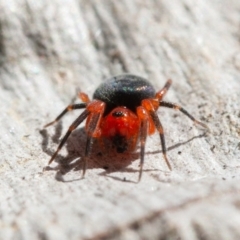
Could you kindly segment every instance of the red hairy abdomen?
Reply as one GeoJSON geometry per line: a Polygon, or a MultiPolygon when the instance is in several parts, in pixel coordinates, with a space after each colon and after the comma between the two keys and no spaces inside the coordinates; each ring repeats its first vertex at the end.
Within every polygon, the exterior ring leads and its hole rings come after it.
{"type": "Polygon", "coordinates": [[[101,130],[102,136],[109,138],[114,137],[112,136],[118,135],[125,136],[127,139],[132,137],[138,135],[139,129],[139,124],[140,126],[139,120],[136,114],[135,114],[130,110],[126,108],[122,107],[118,107],[113,110],[105,117],[103,119],[101,125],[101,130]]]}

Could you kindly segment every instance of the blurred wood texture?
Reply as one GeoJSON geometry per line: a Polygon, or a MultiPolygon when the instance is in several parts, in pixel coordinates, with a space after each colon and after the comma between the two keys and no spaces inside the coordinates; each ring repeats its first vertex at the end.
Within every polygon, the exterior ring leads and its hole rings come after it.
{"type": "Polygon", "coordinates": [[[0,92],[1,132],[0,153],[0,239],[137,239],[176,239],[187,240],[202,239],[213,240],[240,240],[240,162],[240,47],[239,43],[240,11],[240,0],[207,1],[173,0],[126,1],[92,0],[60,0],[46,1],[0,0],[0,92]],[[145,77],[159,90],[169,77],[174,81],[164,100],[178,103],[210,127],[211,133],[207,134],[182,114],[170,109],[160,108],[159,114],[165,130],[169,159],[174,169],[170,173],[163,159],[158,134],[148,138],[142,182],[137,184],[139,160],[139,147],[135,153],[116,156],[95,144],[85,179],[81,179],[81,161],[86,139],[83,124],[73,133],[49,170],[43,172],[61,137],[81,111],[70,113],[57,125],[43,130],[44,125],[55,118],[69,103],[81,101],[76,97],[79,90],[86,92],[91,97],[97,86],[111,76],[127,72],[145,77]]]}

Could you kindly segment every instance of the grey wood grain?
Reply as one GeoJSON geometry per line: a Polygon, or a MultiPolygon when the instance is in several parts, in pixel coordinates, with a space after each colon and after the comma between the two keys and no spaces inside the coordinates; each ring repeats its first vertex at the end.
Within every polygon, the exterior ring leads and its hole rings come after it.
{"type": "Polygon", "coordinates": [[[239,185],[240,135],[240,49],[239,44],[240,2],[236,0],[209,1],[205,0],[199,1],[181,0],[163,1],[159,0],[141,1],[56,0],[52,1],[16,0],[8,1],[0,0],[0,110],[1,114],[0,171],[0,239],[191,239],[240,239],[240,189],[239,185]],[[169,159],[174,169],[170,173],[163,159],[157,134],[148,138],[142,182],[137,184],[139,159],[137,148],[136,153],[116,156],[95,144],[85,179],[81,179],[81,158],[85,143],[84,124],[74,132],[56,160],[47,171],[42,171],[56,148],[60,138],[80,112],[69,113],[60,123],[43,130],[44,125],[55,118],[71,101],[79,102],[76,98],[79,89],[92,96],[96,87],[107,78],[127,71],[145,77],[159,90],[170,77],[174,82],[165,99],[180,104],[198,119],[209,125],[211,134],[204,134],[204,130],[196,126],[182,114],[169,109],[159,109],[159,115],[164,126],[169,159]]]}

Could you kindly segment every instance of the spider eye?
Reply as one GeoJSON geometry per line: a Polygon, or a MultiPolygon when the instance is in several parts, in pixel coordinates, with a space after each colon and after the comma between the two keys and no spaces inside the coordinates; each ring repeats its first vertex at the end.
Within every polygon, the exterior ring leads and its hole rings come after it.
{"type": "Polygon", "coordinates": [[[112,116],[115,117],[121,117],[125,116],[125,113],[121,111],[116,111],[112,113],[112,116]]]}

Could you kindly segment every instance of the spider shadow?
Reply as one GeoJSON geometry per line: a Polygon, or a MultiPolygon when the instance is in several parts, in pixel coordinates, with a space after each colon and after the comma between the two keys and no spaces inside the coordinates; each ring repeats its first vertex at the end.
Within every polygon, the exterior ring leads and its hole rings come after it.
{"type": "MultiPolygon", "coordinates": [[[[187,145],[186,144],[191,142],[196,139],[202,138],[207,136],[207,132],[205,132],[203,133],[192,137],[187,140],[177,143],[167,148],[167,152],[168,152],[183,145],[187,145]]],[[[149,151],[145,153],[147,154],[153,154],[162,153],[162,150],[157,150],[155,151],[149,151]]]]}
{"type": "MultiPolygon", "coordinates": [[[[139,151],[127,153],[117,153],[111,148],[102,146],[97,140],[93,142],[91,150],[91,154],[87,161],[87,169],[103,169],[103,172],[99,173],[99,175],[111,178],[115,180],[127,182],[138,183],[125,179],[127,178],[120,178],[115,176],[111,176],[108,174],[119,171],[124,172],[130,172],[134,173],[139,172],[139,169],[135,169],[128,167],[133,161],[138,160],[140,156],[139,151]]],[[[65,145],[67,151],[67,155],[63,156],[60,152],[54,161],[58,164],[54,167],[46,166],[43,171],[56,171],[55,179],[59,181],[68,182],[78,181],[84,179],[80,177],[76,179],[68,180],[64,180],[63,176],[71,171],[79,171],[83,170],[83,163],[82,159],[84,155],[85,151],[86,141],[86,134],[84,128],[79,128],[74,131],[69,137],[65,145]]],[[[42,150],[51,157],[55,152],[49,149],[49,135],[46,129],[40,130],[42,137],[42,150]]],[[[59,144],[59,139],[62,134],[62,126],[61,122],[56,124],[54,135],[51,138],[52,142],[59,144]]],[[[204,137],[207,133],[204,133],[193,137],[185,141],[176,144],[167,148],[167,151],[169,151],[179,147],[179,146],[187,144],[195,139],[204,137]]],[[[162,153],[161,149],[156,151],[146,152],[146,155],[151,154],[162,153]]],[[[160,171],[157,169],[144,169],[143,172],[150,171],[160,171]]]]}
{"type": "MultiPolygon", "coordinates": [[[[119,171],[128,172],[137,172],[140,170],[128,167],[132,162],[139,159],[139,153],[137,152],[117,154],[114,150],[115,149],[103,147],[97,140],[94,140],[92,145],[90,157],[87,158],[87,170],[92,169],[103,169],[103,172],[99,173],[100,176],[105,176],[114,178],[116,180],[130,182],[128,180],[110,176],[108,174],[119,171]]],[[[58,155],[53,161],[57,163],[56,167],[46,166],[43,171],[56,171],[55,179],[59,181],[70,182],[84,179],[80,176],[79,178],[71,180],[64,180],[62,176],[71,171],[79,171],[83,170],[83,163],[82,159],[84,155],[85,151],[86,141],[87,137],[84,128],[79,128],[72,132],[67,141],[65,145],[67,152],[66,156],[62,156],[61,151],[58,155]]],[[[60,136],[62,136],[62,126],[61,122],[56,124],[55,132],[51,139],[46,129],[39,130],[42,137],[42,150],[50,157],[55,153],[49,147],[50,140],[58,145],[60,136]]],[[[56,150],[57,146],[55,146],[54,150],[56,150]]]]}

